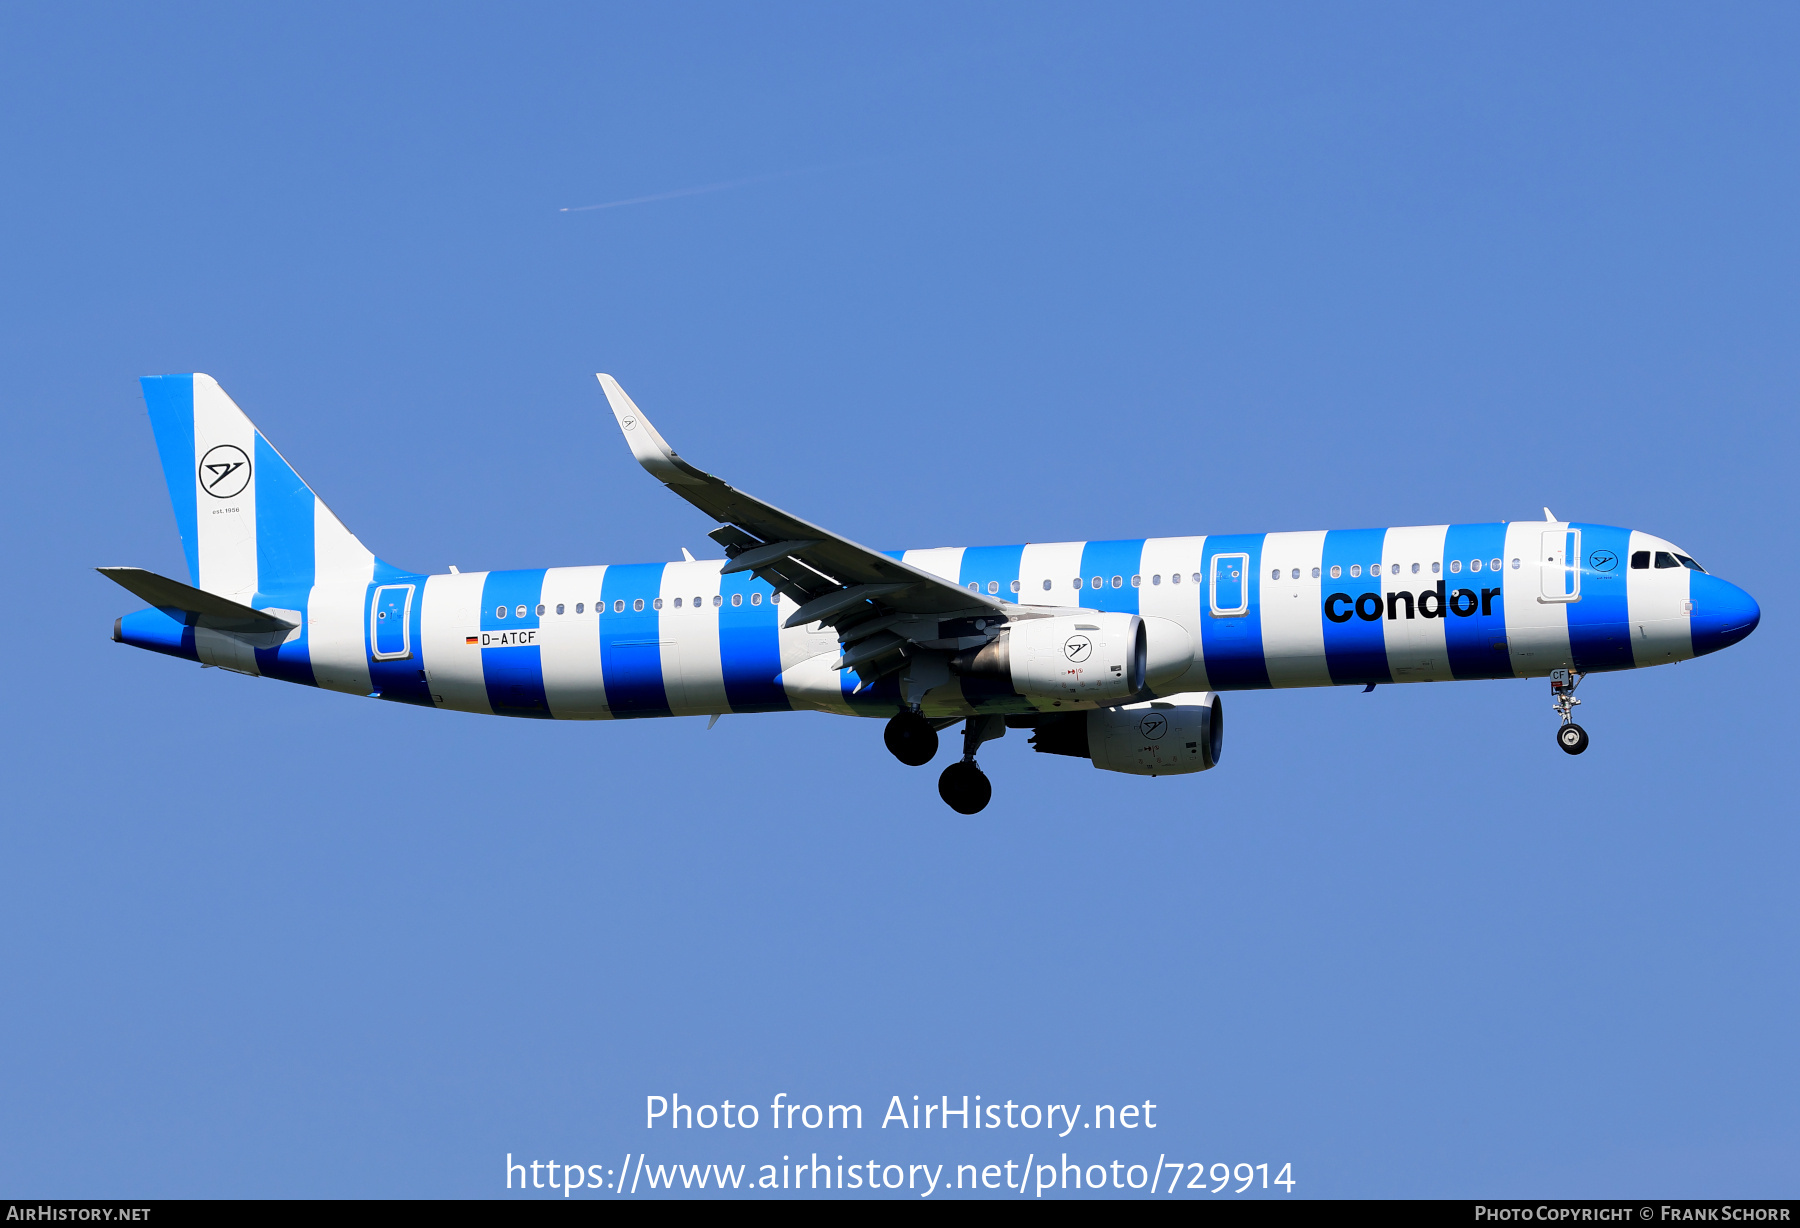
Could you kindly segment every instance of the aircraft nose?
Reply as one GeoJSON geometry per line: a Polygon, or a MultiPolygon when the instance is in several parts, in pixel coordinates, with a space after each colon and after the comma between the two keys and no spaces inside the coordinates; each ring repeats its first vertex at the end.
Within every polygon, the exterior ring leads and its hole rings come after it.
{"type": "Polygon", "coordinates": [[[1701,655],[1723,649],[1747,637],[1760,623],[1760,606],[1747,592],[1728,582],[1704,573],[1690,573],[1691,629],[1695,655],[1701,655]]]}

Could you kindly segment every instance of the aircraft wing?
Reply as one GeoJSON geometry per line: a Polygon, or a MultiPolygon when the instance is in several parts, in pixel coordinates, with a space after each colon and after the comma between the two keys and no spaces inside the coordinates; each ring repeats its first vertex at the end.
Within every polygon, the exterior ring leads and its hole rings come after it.
{"type": "Polygon", "coordinates": [[[789,627],[819,620],[832,625],[849,639],[853,628],[886,615],[915,615],[938,619],[1002,614],[1009,603],[969,590],[782,511],[735,488],[680,458],[610,375],[600,374],[597,378],[636,460],[672,491],[723,524],[709,535],[724,548],[730,560],[724,572],[752,571],[799,606],[784,622],[789,627]]]}

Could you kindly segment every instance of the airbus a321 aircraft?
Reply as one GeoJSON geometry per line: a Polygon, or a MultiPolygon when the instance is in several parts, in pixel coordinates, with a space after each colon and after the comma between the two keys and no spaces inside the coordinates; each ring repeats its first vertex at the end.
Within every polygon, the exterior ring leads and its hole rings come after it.
{"type": "Polygon", "coordinates": [[[727,558],[560,568],[422,575],[382,562],[351,534],[208,375],[179,373],[141,381],[188,563],[191,585],[131,567],[98,569],[152,606],[116,620],[114,640],[210,666],[419,706],[515,717],[597,719],[810,710],[886,719],[886,746],[905,765],[924,765],[937,754],[939,730],[963,722],[962,756],[940,775],[940,796],[963,815],[981,811],[992,791],[975,758],[982,743],[1025,728],[1036,751],[1085,758],[1102,770],[1150,776],[1204,772],[1220,761],[1224,690],[1548,677],[1562,750],[1580,755],[1590,739],[1571,715],[1584,674],[1666,664],[1717,651],[1747,637],[1761,618],[1757,602],[1669,541],[1636,530],[1554,520],[1413,527],[875,551],[764,503],[680,459],[610,375],[597,377],[634,458],[669,489],[720,523],[710,534],[727,558]]]}

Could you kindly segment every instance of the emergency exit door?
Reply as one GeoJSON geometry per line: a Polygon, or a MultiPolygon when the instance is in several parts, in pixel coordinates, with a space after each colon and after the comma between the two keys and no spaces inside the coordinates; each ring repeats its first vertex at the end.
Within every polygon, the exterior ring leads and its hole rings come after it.
{"type": "Polygon", "coordinates": [[[377,588],[371,605],[370,624],[370,640],[375,660],[403,659],[410,656],[410,611],[415,589],[413,585],[390,585],[377,588]]]}

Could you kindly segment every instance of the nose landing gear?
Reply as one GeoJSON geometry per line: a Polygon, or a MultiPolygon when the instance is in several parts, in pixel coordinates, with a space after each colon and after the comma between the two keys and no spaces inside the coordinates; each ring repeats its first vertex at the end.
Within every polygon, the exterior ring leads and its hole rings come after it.
{"type": "Polygon", "coordinates": [[[947,767],[939,778],[939,795],[951,808],[961,814],[972,815],[984,809],[991,799],[992,791],[990,782],[974,758],[981,743],[1004,736],[1006,726],[1003,716],[970,717],[965,724],[963,759],[947,767]]]}
{"type": "Polygon", "coordinates": [[[1579,755],[1589,746],[1589,737],[1586,731],[1572,719],[1572,709],[1582,701],[1573,694],[1584,677],[1579,671],[1559,669],[1553,671],[1550,676],[1553,708],[1559,715],[1561,723],[1556,735],[1558,745],[1566,754],[1579,755]]]}

